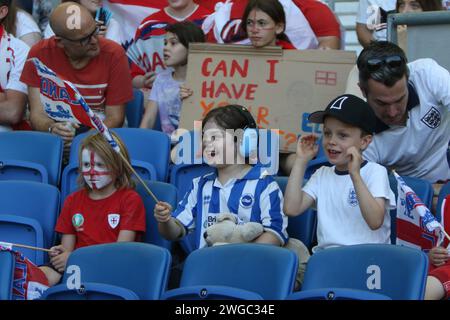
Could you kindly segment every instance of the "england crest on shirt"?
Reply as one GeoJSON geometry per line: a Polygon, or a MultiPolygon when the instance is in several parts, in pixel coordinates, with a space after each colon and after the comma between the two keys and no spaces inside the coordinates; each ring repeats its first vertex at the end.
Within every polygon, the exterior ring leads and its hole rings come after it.
{"type": "Polygon", "coordinates": [[[115,229],[119,224],[120,220],[120,215],[115,213],[111,214],[108,214],[108,222],[111,228],[115,229]]]}
{"type": "Polygon", "coordinates": [[[350,188],[348,196],[348,204],[353,207],[355,207],[359,205],[357,197],[355,190],[352,188],[350,188]]]}
{"type": "Polygon", "coordinates": [[[441,115],[439,111],[434,107],[431,107],[430,109],[421,120],[422,122],[432,129],[434,129],[438,127],[440,125],[441,121],[441,115]]]}

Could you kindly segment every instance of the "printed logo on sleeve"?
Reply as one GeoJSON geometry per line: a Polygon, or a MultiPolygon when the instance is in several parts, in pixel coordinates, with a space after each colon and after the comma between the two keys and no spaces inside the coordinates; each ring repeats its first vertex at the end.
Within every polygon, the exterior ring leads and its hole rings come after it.
{"type": "Polygon", "coordinates": [[[120,220],[120,215],[118,214],[112,213],[114,214],[108,214],[108,222],[111,228],[115,229],[119,224],[120,220]]]}

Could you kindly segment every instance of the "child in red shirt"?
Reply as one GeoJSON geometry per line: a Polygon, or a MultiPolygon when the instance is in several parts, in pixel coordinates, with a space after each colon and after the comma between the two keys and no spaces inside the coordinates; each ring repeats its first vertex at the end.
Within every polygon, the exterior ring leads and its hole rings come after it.
{"type": "MultiPolygon", "coordinates": [[[[119,155],[109,144],[100,133],[86,137],[80,146],[79,157],[79,166],[80,174],[79,179],[82,189],[71,194],[66,199],[61,213],[58,219],[55,230],[62,235],[61,244],[50,249],[50,265],[40,267],[47,277],[51,286],[57,284],[60,280],[62,271],[64,272],[69,255],[74,250],[81,247],[98,244],[127,241],[136,241],[146,229],[145,220],[145,210],[142,200],[137,192],[133,190],[134,184],[131,178],[131,171],[119,155]]],[[[120,148],[121,152],[129,163],[129,155],[123,143],[117,135],[112,132],[113,136],[120,148]]]]}

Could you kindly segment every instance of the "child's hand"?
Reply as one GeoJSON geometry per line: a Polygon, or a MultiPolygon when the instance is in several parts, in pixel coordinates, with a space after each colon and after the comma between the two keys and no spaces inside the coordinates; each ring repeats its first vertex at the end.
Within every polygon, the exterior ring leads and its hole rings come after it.
{"type": "Polygon", "coordinates": [[[440,247],[435,247],[430,250],[428,254],[430,262],[434,265],[438,267],[444,264],[448,261],[449,257],[449,254],[446,248],[440,247]]]}
{"type": "Polygon", "coordinates": [[[150,71],[148,73],[147,71],[143,77],[143,87],[146,88],[151,88],[156,77],[156,72],[150,71]]]}
{"type": "Polygon", "coordinates": [[[312,134],[308,134],[310,135],[301,136],[298,141],[297,146],[297,158],[303,160],[307,162],[311,160],[317,155],[319,148],[317,144],[318,137],[312,134]]]}
{"type": "Polygon", "coordinates": [[[349,175],[350,174],[354,174],[359,173],[361,165],[363,161],[362,156],[360,152],[356,147],[352,146],[351,147],[347,149],[346,154],[349,159],[348,166],[349,175]]]}
{"type": "Polygon", "coordinates": [[[183,100],[189,97],[193,94],[193,90],[185,87],[186,86],[180,85],[180,96],[181,100],[183,100]]]}
{"type": "Polygon", "coordinates": [[[98,36],[105,37],[107,29],[107,27],[105,26],[103,21],[97,21],[98,26],[99,24],[99,29],[98,36]]]}
{"type": "Polygon", "coordinates": [[[157,222],[161,223],[165,223],[169,221],[171,217],[172,208],[171,205],[165,202],[160,201],[155,205],[154,210],[154,215],[157,222]]]}
{"type": "Polygon", "coordinates": [[[50,258],[50,262],[53,266],[58,272],[64,272],[68,258],[70,254],[70,252],[65,249],[62,245],[60,245],[51,248],[49,254],[50,258]]]}

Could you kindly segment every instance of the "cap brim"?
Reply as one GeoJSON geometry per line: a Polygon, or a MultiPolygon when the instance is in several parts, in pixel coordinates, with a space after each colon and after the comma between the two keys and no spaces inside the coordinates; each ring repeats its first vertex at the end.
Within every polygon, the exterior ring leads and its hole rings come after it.
{"type": "Polygon", "coordinates": [[[311,113],[308,118],[309,121],[313,123],[319,123],[319,124],[323,123],[326,112],[324,111],[318,111],[311,113]]]}

